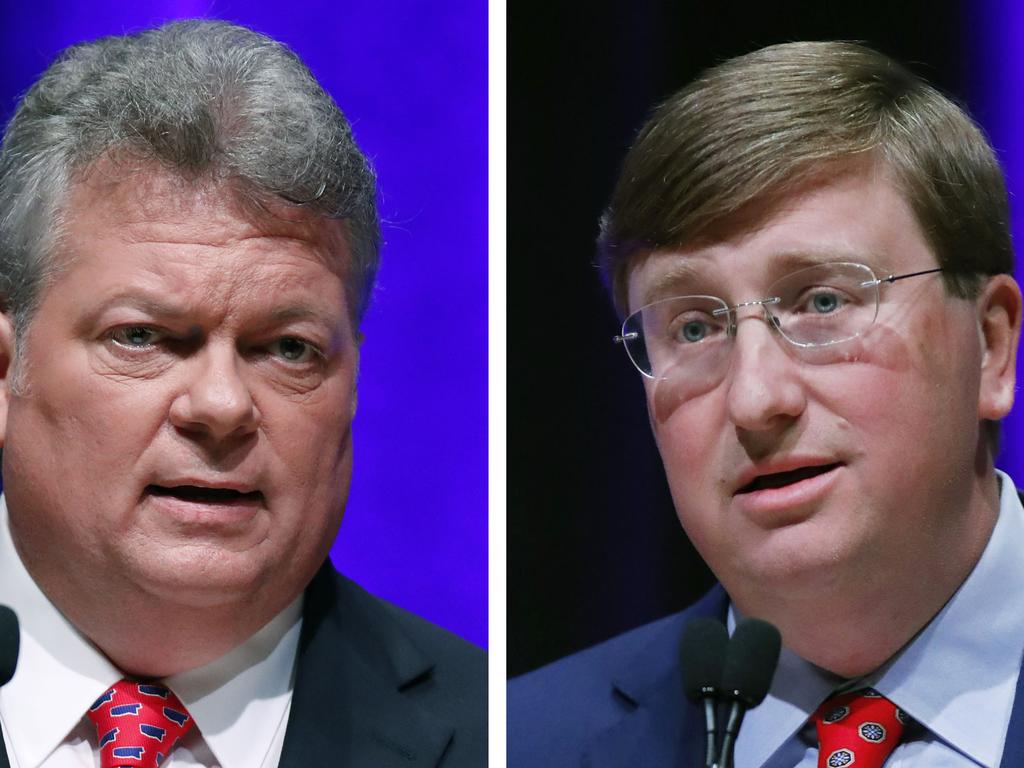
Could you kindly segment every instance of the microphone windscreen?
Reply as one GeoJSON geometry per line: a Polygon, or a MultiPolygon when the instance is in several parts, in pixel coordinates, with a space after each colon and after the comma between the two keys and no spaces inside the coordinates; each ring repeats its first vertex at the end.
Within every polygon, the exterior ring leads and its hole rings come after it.
{"type": "Polygon", "coordinates": [[[744,703],[748,708],[758,706],[767,694],[778,663],[781,646],[780,632],[771,624],[758,619],[746,619],[738,625],[730,642],[722,673],[722,690],[744,703]]]}
{"type": "Polygon", "coordinates": [[[6,606],[0,605],[0,686],[6,684],[13,676],[17,665],[20,643],[19,623],[16,615],[13,610],[6,606]]]}
{"type": "Polygon", "coordinates": [[[695,701],[718,690],[721,681],[727,646],[729,641],[727,630],[721,622],[706,618],[697,618],[690,621],[684,629],[680,645],[680,651],[684,691],[689,698],[695,701]]]}

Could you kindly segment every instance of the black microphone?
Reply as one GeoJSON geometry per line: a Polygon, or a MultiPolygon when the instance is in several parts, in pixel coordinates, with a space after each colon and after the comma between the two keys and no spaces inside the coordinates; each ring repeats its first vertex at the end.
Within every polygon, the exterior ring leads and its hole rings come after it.
{"type": "Polygon", "coordinates": [[[685,626],[680,645],[680,652],[682,663],[684,692],[692,701],[703,704],[706,726],[706,748],[705,767],[712,768],[717,764],[717,721],[716,698],[719,694],[729,637],[726,628],[721,622],[706,618],[695,618],[685,626]]]}
{"type": "MultiPolygon", "coordinates": [[[[11,680],[15,673],[20,647],[20,636],[18,619],[13,610],[6,606],[0,605],[0,686],[4,685],[11,680]]],[[[0,743],[0,768],[9,768],[9,762],[5,747],[0,743]]]]}
{"type": "Polygon", "coordinates": [[[738,625],[730,642],[722,673],[721,691],[723,696],[732,702],[730,708],[723,739],[721,768],[731,768],[736,737],[745,712],[761,703],[767,694],[778,663],[781,646],[780,632],[771,624],[758,619],[746,619],[738,625]]]}
{"type": "Polygon", "coordinates": [[[0,605],[0,686],[4,685],[11,680],[15,673],[20,647],[20,640],[19,625],[17,617],[13,610],[6,606],[0,605]]]}

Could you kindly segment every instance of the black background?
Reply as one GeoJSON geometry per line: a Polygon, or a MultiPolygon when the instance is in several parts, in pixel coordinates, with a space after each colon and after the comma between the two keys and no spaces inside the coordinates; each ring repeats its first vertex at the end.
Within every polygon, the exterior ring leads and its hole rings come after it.
{"type": "Polygon", "coordinates": [[[508,3],[508,582],[508,675],[516,675],[685,606],[712,584],[712,577],[690,546],[677,521],[647,421],[641,382],[620,348],[610,343],[618,325],[593,262],[597,223],[625,151],[651,107],[715,62],[773,43],[803,39],[858,39],[900,60],[970,109],[972,42],[970,6],[953,2],[769,3],[661,2],[605,4],[542,3],[532,1],[508,3]]]}

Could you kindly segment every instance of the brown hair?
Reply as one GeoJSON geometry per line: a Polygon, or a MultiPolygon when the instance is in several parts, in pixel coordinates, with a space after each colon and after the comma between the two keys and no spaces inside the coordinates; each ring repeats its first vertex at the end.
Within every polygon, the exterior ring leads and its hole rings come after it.
{"type": "Polygon", "coordinates": [[[966,298],[976,294],[983,275],[1012,272],[1013,262],[1005,184],[993,151],[980,130],[956,104],[890,58],[858,44],[843,42],[801,42],[771,46],[712,67],[654,111],[627,155],[610,204],[602,218],[598,257],[620,313],[627,311],[627,277],[639,254],[691,242],[748,204],[798,187],[835,161],[873,155],[881,159],[905,195],[940,263],[949,293],[966,298]]]}

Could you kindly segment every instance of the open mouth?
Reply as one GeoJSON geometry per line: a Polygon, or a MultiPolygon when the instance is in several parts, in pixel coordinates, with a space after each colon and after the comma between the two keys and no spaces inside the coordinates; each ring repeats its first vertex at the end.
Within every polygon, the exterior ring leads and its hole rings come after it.
{"type": "Polygon", "coordinates": [[[804,467],[794,470],[763,475],[759,476],[738,490],[736,495],[769,489],[781,488],[831,471],[840,466],[839,462],[830,464],[804,467]]]}
{"type": "Polygon", "coordinates": [[[184,485],[167,487],[155,485],[148,485],[145,491],[156,496],[168,496],[187,501],[214,504],[220,504],[244,501],[262,501],[263,495],[260,491],[242,492],[231,489],[214,488],[188,485],[184,485]]]}

